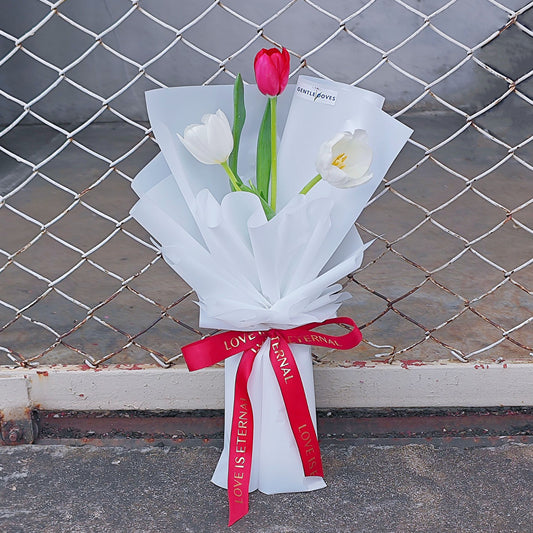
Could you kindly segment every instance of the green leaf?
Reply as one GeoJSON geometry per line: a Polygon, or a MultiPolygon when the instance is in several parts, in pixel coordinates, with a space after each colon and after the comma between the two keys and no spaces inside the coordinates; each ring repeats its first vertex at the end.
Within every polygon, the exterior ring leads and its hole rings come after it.
{"type": "Polygon", "coordinates": [[[243,184],[241,190],[255,194],[259,198],[266,216],[268,220],[272,219],[275,215],[275,213],[268,202],[262,198],[257,188],[253,183],[249,182],[249,185],[243,184]]]}
{"type": "Polygon", "coordinates": [[[261,201],[262,206],[266,216],[267,220],[271,220],[275,215],[276,214],[268,202],[266,202],[263,198],[259,197],[261,201]]]}
{"type": "Polygon", "coordinates": [[[269,192],[271,165],[271,137],[270,100],[267,103],[261,124],[258,137],[256,163],[256,176],[257,188],[261,198],[268,202],[269,198],[269,192]]]}
{"type": "Polygon", "coordinates": [[[235,80],[233,92],[234,100],[234,112],[233,129],[232,129],[234,145],[228,161],[229,166],[233,173],[236,177],[238,182],[242,183],[238,175],[237,167],[238,161],[238,155],[241,133],[245,122],[246,114],[244,99],[244,90],[242,77],[239,73],[235,80]]]}

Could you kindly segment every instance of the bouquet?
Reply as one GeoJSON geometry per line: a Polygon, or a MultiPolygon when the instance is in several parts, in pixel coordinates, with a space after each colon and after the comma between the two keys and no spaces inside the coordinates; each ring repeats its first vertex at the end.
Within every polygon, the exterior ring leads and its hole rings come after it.
{"type": "Polygon", "coordinates": [[[353,225],[412,131],[381,110],[384,99],[375,93],[332,81],[300,75],[296,87],[288,86],[289,53],[275,48],[258,52],[254,64],[257,86],[244,86],[240,75],[233,86],[181,87],[149,91],[146,96],[150,122],[161,151],[138,175],[131,186],[140,198],[130,213],[155,239],[165,261],[197,292],[201,327],[228,330],[182,348],[189,370],[202,369],[225,359],[225,446],[211,481],[227,489],[230,505],[229,526],[248,512],[248,493],[257,489],[267,494],[315,490],[325,486],[317,438],[311,351],[313,345],[348,349],[359,343],[362,336],[351,318],[336,318],[338,308],[347,297],[338,281],[360,266],[365,246],[353,225]],[[331,323],[343,324],[350,332],[335,337],[318,332],[316,328],[331,323]]]}

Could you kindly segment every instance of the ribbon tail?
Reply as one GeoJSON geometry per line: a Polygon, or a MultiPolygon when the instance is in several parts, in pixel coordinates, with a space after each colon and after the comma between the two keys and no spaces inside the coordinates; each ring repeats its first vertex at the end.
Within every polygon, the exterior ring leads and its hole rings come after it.
{"type": "Polygon", "coordinates": [[[318,476],[323,477],[323,470],[319,445],[316,432],[310,415],[304,388],[293,354],[288,343],[281,336],[273,336],[271,340],[270,358],[277,380],[279,384],[289,420],[299,451],[305,476],[318,476]]]}
{"type": "Polygon", "coordinates": [[[252,348],[243,353],[236,375],[235,391],[230,442],[228,473],[229,527],[248,513],[249,489],[252,461],[253,433],[253,415],[251,403],[248,393],[247,384],[258,348],[252,348]]]}

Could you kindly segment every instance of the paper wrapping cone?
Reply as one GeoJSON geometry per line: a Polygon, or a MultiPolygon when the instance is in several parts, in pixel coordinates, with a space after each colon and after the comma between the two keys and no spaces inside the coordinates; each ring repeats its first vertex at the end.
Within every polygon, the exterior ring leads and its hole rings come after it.
{"type": "MultiPolygon", "coordinates": [[[[249,491],[259,490],[266,494],[310,491],[326,486],[322,478],[317,476],[305,477],[299,453],[287,416],[280,390],[268,354],[270,342],[266,342],[257,355],[248,386],[254,417],[254,433],[251,477],[249,491]]],[[[224,488],[228,487],[228,468],[229,446],[234,398],[235,377],[241,355],[237,355],[225,360],[225,415],[224,448],[212,478],[213,483],[224,488]]],[[[313,423],[316,431],[314,383],[310,347],[292,344],[291,348],[300,373],[313,423]]]]}

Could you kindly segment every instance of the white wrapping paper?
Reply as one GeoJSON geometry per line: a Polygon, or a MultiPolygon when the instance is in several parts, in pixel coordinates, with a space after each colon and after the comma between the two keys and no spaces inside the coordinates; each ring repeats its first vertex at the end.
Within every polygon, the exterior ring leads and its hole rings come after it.
{"type": "MultiPolygon", "coordinates": [[[[150,121],[161,151],[134,179],[133,188],[140,198],[131,211],[134,218],[150,232],[160,245],[164,260],[198,293],[201,327],[243,331],[289,328],[334,317],[341,303],[348,297],[337,282],[360,265],[365,247],[353,225],[412,131],[382,111],[383,98],[373,93],[342,84],[301,76],[296,90],[290,88],[278,98],[278,133],[282,131],[278,156],[278,213],[268,223],[257,196],[244,192],[231,192],[225,173],[218,165],[203,165],[187,152],[177,137],[189,123],[197,123],[203,114],[222,109],[231,121],[233,107],[232,86],[186,87],[154,90],[147,93],[147,104],[150,121]],[[372,180],[354,189],[337,189],[322,181],[304,196],[297,193],[316,173],[314,165],[319,146],[339,132],[358,128],[367,130],[373,151],[372,180]]],[[[305,477],[277,381],[269,360],[267,342],[257,355],[248,385],[254,416],[254,437],[250,491],[258,489],[266,493],[309,491],[325,486],[321,477],[305,477]]],[[[245,183],[255,175],[255,148],[259,126],[267,99],[252,86],[245,87],[246,117],[239,154],[239,174],[245,183]]],[[[217,485],[227,487],[228,455],[235,377],[240,355],[226,359],[225,446],[212,480],[217,485]]],[[[310,411],[316,427],[313,374],[309,346],[291,345],[302,379],[310,411]]]]}

